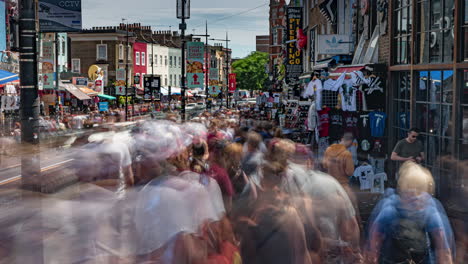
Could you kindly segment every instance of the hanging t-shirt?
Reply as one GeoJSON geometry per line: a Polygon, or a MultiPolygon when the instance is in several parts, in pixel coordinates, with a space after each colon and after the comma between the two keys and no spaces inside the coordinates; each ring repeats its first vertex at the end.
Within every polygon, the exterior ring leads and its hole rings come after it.
{"type": "Polygon", "coordinates": [[[381,108],[385,105],[386,99],[383,86],[384,82],[378,77],[372,77],[371,76],[369,85],[363,85],[363,90],[365,98],[367,109],[363,109],[366,110],[373,110],[381,108]]]}
{"type": "Polygon", "coordinates": [[[343,112],[344,124],[344,132],[348,132],[353,133],[353,134],[356,138],[358,135],[358,116],[356,112],[343,112]]]}
{"type": "Polygon", "coordinates": [[[386,154],[384,146],[384,142],[382,138],[374,138],[373,143],[371,154],[374,157],[385,157],[386,154]]]}
{"type": "Polygon", "coordinates": [[[315,79],[310,82],[309,83],[303,95],[303,97],[315,96],[316,108],[317,110],[321,110],[322,105],[322,101],[321,97],[323,88],[322,83],[323,82],[319,79],[315,79]]]}
{"type": "Polygon", "coordinates": [[[372,149],[373,145],[373,141],[372,138],[368,137],[370,138],[363,138],[359,139],[359,152],[365,153],[369,154],[372,149]]]}
{"type": "Polygon", "coordinates": [[[307,121],[307,125],[308,131],[315,131],[315,129],[317,126],[317,112],[315,104],[313,101],[309,108],[308,112],[307,121]]]}
{"type": "Polygon", "coordinates": [[[376,158],[371,156],[369,159],[370,164],[372,165],[376,174],[379,173],[384,173],[385,171],[385,163],[386,159],[384,158],[376,158]]]}
{"type": "Polygon", "coordinates": [[[323,90],[336,91],[340,90],[339,89],[343,84],[345,80],[346,75],[344,72],[339,78],[335,80],[331,79],[326,80],[323,85],[323,90]]]}
{"type": "Polygon", "coordinates": [[[374,174],[372,178],[371,191],[373,193],[384,193],[385,187],[385,181],[387,181],[387,174],[385,173],[377,173],[379,174],[374,174]]]}
{"type": "Polygon", "coordinates": [[[359,114],[358,125],[358,129],[359,133],[358,137],[361,139],[370,139],[371,136],[370,123],[369,113],[364,112],[360,112],[359,114]]]}
{"type": "Polygon", "coordinates": [[[339,90],[342,100],[341,99],[341,103],[343,111],[355,111],[357,110],[356,103],[356,90],[352,85],[351,80],[345,80],[343,84],[339,90]]]}
{"type": "Polygon", "coordinates": [[[319,124],[319,133],[320,137],[328,137],[329,135],[330,118],[329,113],[331,109],[328,107],[326,107],[319,111],[318,110],[319,124]]]}
{"type": "Polygon", "coordinates": [[[370,121],[371,135],[374,137],[383,137],[385,132],[386,122],[387,115],[383,112],[378,112],[374,111],[376,112],[371,112],[369,115],[370,121]]]}
{"type": "MultiPolygon", "coordinates": [[[[410,121],[410,113],[408,112],[400,112],[399,114],[398,112],[399,124],[400,128],[409,129],[410,121]]],[[[404,138],[406,133],[404,130],[400,130],[400,137],[404,138]]]]}
{"type": "Polygon", "coordinates": [[[340,109],[332,109],[329,113],[330,123],[329,132],[329,136],[332,141],[341,139],[341,137],[344,131],[343,128],[343,111],[340,109]]]}
{"type": "Polygon", "coordinates": [[[360,166],[356,168],[354,173],[353,176],[359,179],[360,185],[360,190],[369,190],[372,188],[373,184],[372,180],[374,179],[374,171],[372,166],[368,164],[366,164],[360,166]]]}

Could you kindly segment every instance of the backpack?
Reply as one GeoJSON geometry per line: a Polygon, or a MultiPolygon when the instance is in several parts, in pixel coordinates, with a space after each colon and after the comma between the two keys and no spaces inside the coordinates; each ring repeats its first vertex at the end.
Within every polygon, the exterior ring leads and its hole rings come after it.
{"type": "Polygon", "coordinates": [[[400,217],[393,223],[393,232],[391,238],[391,243],[392,245],[389,257],[396,263],[426,263],[430,250],[430,243],[428,234],[425,229],[425,222],[412,218],[400,217]]]}

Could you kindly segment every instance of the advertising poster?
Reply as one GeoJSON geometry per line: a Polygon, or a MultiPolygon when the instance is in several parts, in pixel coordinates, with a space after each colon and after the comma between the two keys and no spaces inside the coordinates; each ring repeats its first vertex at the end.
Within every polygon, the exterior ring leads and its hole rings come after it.
{"type": "Polygon", "coordinates": [[[220,86],[210,86],[209,89],[209,94],[215,96],[219,95],[220,92],[221,94],[221,90],[220,86]]]}
{"type": "Polygon", "coordinates": [[[116,74],[116,82],[115,87],[116,91],[116,95],[125,95],[126,86],[126,82],[125,80],[126,74],[125,69],[117,69],[116,74]]]}
{"type": "Polygon", "coordinates": [[[52,42],[43,42],[42,49],[42,85],[44,89],[54,89],[56,88],[54,84],[55,75],[54,70],[54,60],[55,62],[54,53],[54,43],[52,42]]]}
{"type": "Polygon", "coordinates": [[[219,73],[218,68],[210,68],[209,71],[209,93],[212,94],[219,94],[220,91],[219,86],[219,73]]]}
{"type": "Polygon", "coordinates": [[[82,27],[81,0],[39,0],[38,12],[40,27],[40,32],[69,32],[80,31],[82,27]]]}
{"type": "Polygon", "coordinates": [[[187,80],[189,89],[198,88],[203,88],[204,82],[203,64],[204,60],[204,42],[187,42],[187,80]]]}
{"type": "Polygon", "coordinates": [[[297,48],[297,43],[293,40],[297,40],[298,29],[301,29],[302,25],[302,7],[288,7],[287,10],[287,41],[292,41],[287,44],[287,51],[285,63],[286,69],[286,76],[285,81],[289,84],[297,81],[303,70],[303,61],[302,50],[297,48]]]}
{"type": "Polygon", "coordinates": [[[99,102],[99,110],[100,112],[104,112],[109,110],[109,103],[107,102],[99,102]]]}
{"type": "Polygon", "coordinates": [[[233,93],[235,92],[237,88],[236,85],[237,85],[236,82],[236,75],[235,73],[231,73],[230,75],[229,73],[229,93],[233,93]]]}

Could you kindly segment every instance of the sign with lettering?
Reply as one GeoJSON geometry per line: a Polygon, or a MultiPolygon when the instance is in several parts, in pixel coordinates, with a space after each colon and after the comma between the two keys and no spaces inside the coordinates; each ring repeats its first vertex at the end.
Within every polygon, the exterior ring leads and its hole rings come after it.
{"type": "Polygon", "coordinates": [[[234,93],[236,90],[236,75],[235,73],[231,73],[230,75],[229,73],[229,91],[230,93],[234,93]]]}
{"type": "Polygon", "coordinates": [[[117,69],[116,74],[116,84],[115,86],[117,95],[125,95],[126,83],[126,73],[125,69],[117,69]]]}
{"type": "Polygon", "coordinates": [[[298,30],[302,28],[302,17],[303,12],[301,7],[288,7],[287,10],[287,48],[285,64],[286,68],[286,83],[290,83],[297,82],[299,78],[303,71],[303,61],[302,50],[298,48],[297,42],[297,35],[298,30]]]}
{"type": "Polygon", "coordinates": [[[39,0],[38,10],[40,29],[41,32],[73,32],[82,30],[82,25],[81,0],[39,0]]]}
{"type": "Polygon", "coordinates": [[[204,74],[203,69],[204,69],[203,65],[204,59],[204,42],[187,42],[187,76],[188,88],[192,89],[193,88],[203,88],[204,84],[204,74]]]}
{"type": "Polygon", "coordinates": [[[318,53],[321,54],[332,55],[349,54],[350,52],[351,46],[350,35],[318,35],[318,53]]]}
{"type": "Polygon", "coordinates": [[[55,89],[54,78],[55,80],[54,63],[55,59],[54,58],[54,43],[52,42],[43,42],[42,45],[42,72],[43,88],[46,89],[55,89]]]}

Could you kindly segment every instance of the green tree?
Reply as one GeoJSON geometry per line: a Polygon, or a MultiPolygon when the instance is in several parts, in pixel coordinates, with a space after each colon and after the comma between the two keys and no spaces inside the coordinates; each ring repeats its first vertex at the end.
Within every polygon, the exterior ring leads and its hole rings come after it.
{"type": "Polygon", "coordinates": [[[265,71],[265,67],[269,60],[269,57],[267,53],[259,52],[252,52],[251,54],[244,58],[233,63],[233,72],[236,73],[237,88],[240,90],[248,90],[252,92],[254,90],[263,90],[266,81],[268,77],[267,73],[265,71]]]}

